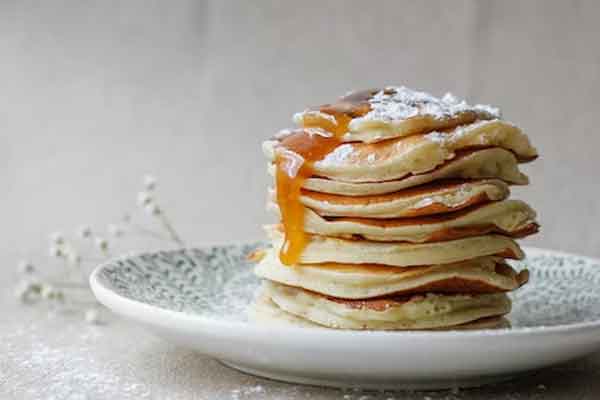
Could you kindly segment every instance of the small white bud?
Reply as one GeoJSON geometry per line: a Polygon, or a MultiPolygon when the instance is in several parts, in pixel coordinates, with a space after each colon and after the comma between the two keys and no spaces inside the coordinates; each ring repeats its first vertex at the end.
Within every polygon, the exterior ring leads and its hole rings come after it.
{"type": "Polygon", "coordinates": [[[21,260],[23,261],[20,261],[17,268],[18,268],[18,272],[22,274],[31,274],[35,273],[35,266],[31,263],[25,260],[21,260]]]}
{"type": "Polygon", "coordinates": [[[97,309],[91,308],[85,311],[85,321],[91,324],[99,324],[101,321],[100,314],[97,309]]]}
{"type": "Polygon", "coordinates": [[[145,206],[145,210],[148,214],[153,215],[157,215],[161,214],[161,210],[159,206],[158,205],[154,203],[151,203],[145,206]]]}
{"type": "Polygon", "coordinates": [[[156,188],[156,184],[157,182],[155,177],[151,175],[145,175],[144,178],[143,182],[145,190],[151,191],[155,189],[156,188]]]}
{"type": "Polygon", "coordinates": [[[49,250],[49,253],[51,257],[60,258],[64,256],[62,249],[56,246],[51,246],[49,250]]]}
{"type": "Polygon", "coordinates": [[[137,204],[141,207],[143,207],[147,205],[152,203],[153,199],[150,193],[146,192],[147,191],[143,191],[138,193],[137,198],[137,204]]]}
{"type": "Polygon", "coordinates": [[[105,251],[108,249],[108,242],[106,239],[98,237],[97,239],[96,237],[95,243],[96,245],[100,250],[105,251]]]}
{"type": "Polygon", "coordinates": [[[43,284],[41,287],[41,291],[40,292],[42,297],[48,299],[52,295],[54,290],[53,286],[47,284],[43,284]]]}
{"type": "Polygon", "coordinates": [[[92,235],[92,231],[90,227],[88,226],[83,226],[79,228],[79,236],[82,238],[90,238],[92,235]]]}
{"type": "Polygon", "coordinates": [[[55,232],[50,235],[51,242],[55,245],[59,246],[63,244],[64,244],[65,240],[63,235],[59,232],[55,232]]]}
{"type": "Polygon", "coordinates": [[[124,232],[122,228],[119,226],[115,224],[111,224],[109,225],[108,226],[108,230],[109,234],[115,237],[119,237],[123,235],[124,232]]]}

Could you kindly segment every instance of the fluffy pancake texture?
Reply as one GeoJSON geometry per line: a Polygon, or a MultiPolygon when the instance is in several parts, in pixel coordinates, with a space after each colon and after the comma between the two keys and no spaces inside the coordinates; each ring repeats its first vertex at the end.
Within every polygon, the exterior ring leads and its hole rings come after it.
{"type": "Polygon", "coordinates": [[[408,268],[400,268],[381,265],[355,264],[331,264],[297,265],[289,267],[283,266],[272,249],[255,268],[255,273],[262,278],[288,285],[302,288],[329,296],[350,299],[361,299],[393,295],[401,295],[430,292],[441,293],[488,293],[514,290],[526,282],[528,278],[527,270],[518,273],[500,259],[493,257],[484,257],[456,263],[408,268]]]}
{"type": "MultiPolygon", "coordinates": [[[[319,328],[324,329],[328,327],[318,324],[302,317],[286,312],[273,302],[268,295],[267,290],[263,289],[249,309],[249,316],[251,320],[263,324],[274,326],[290,326],[306,328],[319,328]]],[[[470,330],[493,329],[501,329],[510,327],[510,323],[505,317],[488,317],[458,325],[441,327],[435,328],[430,330],[470,330]]]]}
{"type": "Polygon", "coordinates": [[[323,326],[342,329],[370,329],[387,330],[410,329],[432,329],[450,327],[485,318],[504,315],[511,311],[511,300],[503,293],[467,295],[445,295],[435,294],[367,300],[344,300],[321,295],[298,288],[267,281],[265,283],[268,295],[277,306],[287,312],[323,326]]]}
{"type": "Polygon", "coordinates": [[[381,219],[339,217],[333,218],[325,218],[308,208],[305,212],[305,228],[306,232],[319,235],[346,238],[362,238],[373,241],[393,241],[419,243],[457,239],[470,236],[477,236],[492,233],[498,233],[517,238],[537,232],[536,212],[524,202],[517,200],[505,200],[468,208],[458,212],[411,218],[381,219]]]}
{"type": "MultiPolygon", "coordinates": [[[[345,182],[377,182],[398,179],[414,174],[424,173],[432,170],[446,161],[455,157],[457,151],[464,149],[492,147],[499,147],[514,152],[518,159],[529,160],[537,158],[537,151],[531,145],[527,137],[515,125],[499,120],[490,120],[459,127],[447,132],[435,132],[404,137],[376,143],[345,143],[337,147],[314,165],[315,175],[345,182]]],[[[266,155],[274,162],[276,155],[277,141],[266,141],[263,147],[266,155]]]]}
{"type": "MultiPolygon", "coordinates": [[[[447,241],[414,244],[405,242],[378,242],[362,240],[352,240],[323,236],[312,235],[300,257],[299,263],[306,264],[325,263],[380,264],[401,267],[452,263],[478,257],[488,256],[492,255],[515,259],[521,259],[525,256],[517,243],[511,238],[501,235],[490,234],[447,241]]],[[[269,227],[268,229],[273,241],[273,246],[276,251],[280,250],[284,242],[283,233],[274,227],[269,227]]]]}
{"type": "Polygon", "coordinates": [[[268,290],[261,288],[262,290],[258,292],[254,302],[249,308],[248,312],[249,316],[249,319],[263,324],[278,326],[292,326],[306,328],[324,328],[324,327],[308,320],[287,312],[280,308],[273,302],[268,294],[268,290]]]}
{"type": "Polygon", "coordinates": [[[293,117],[297,128],[282,131],[262,144],[273,180],[266,206],[280,218],[279,223],[266,226],[272,246],[253,254],[256,275],[264,280],[263,288],[252,309],[253,319],[265,323],[282,323],[296,326],[347,329],[402,330],[486,329],[509,326],[503,316],[510,311],[511,303],[506,294],[526,283],[529,278],[528,270],[515,271],[506,259],[522,259],[524,254],[515,240],[537,232],[539,227],[535,211],[523,201],[509,199],[511,185],[525,185],[530,182],[518,165],[534,160],[538,155],[528,138],[517,126],[502,119],[498,108],[482,105],[472,105],[449,94],[440,98],[404,87],[388,87],[350,93],[331,103],[309,108],[293,117]]]}
{"type": "Polygon", "coordinates": [[[442,213],[459,210],[472,205],[506,199],[509,194],[508,184],[498,180],[479,181],[457,182],[452,181],[438,182],[384,195],[376,195],[353,197],[325,194],[317,192],[304,191],[300,198],[302,203],[322,216],[337,217],[351,217],[384,219],[419,216],[442,213]]]}
{"type": "Polygon", "coordinates": [[[303,184],[304,189],[318,192],[354,196],[370,195],[390,193],[444,179],[472,179],[495,178],[511,184],[525,185],[529,182],[528,177],[520,172],[516,156],[510,151],[499,148],[490,148],[486,149],[465,151],[431,171],[423,174],[410,175],[398,180],[358,183],[337,181],[325,178],[315,177],[308,178],[303,184]]]}

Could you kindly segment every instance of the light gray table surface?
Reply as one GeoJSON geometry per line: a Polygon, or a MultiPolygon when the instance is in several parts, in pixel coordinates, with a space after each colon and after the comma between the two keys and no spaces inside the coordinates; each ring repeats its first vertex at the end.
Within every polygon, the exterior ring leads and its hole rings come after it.
{"type": "Polygon", "coordinates": [[[224,366],[212,359],[187,349],[175,346],[118,317],[108,315],[104,325],[91,325],[82,320],[80,315],[49,313],[44,309],[21,305],[12,297],[10,283],[6,278],[1,286],[0,315],[0,399],[233,399],[341,399],[346,400],[433,399],[597,399],[600,395],[600,352],[587,358],[537,372],[510,382],[480,388],[448,391],[414,392],[380,392],[329,389],[277,382],[243,374],[224,366]]]}

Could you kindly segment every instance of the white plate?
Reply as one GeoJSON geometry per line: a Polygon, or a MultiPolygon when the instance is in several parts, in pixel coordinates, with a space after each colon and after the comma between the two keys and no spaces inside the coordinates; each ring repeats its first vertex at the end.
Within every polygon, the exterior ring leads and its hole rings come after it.
{"type": "Polygon", "coordinates": [[[583,356],[600,348],[600,261],[584,257],[537,249],[526,249],[528,261],[516,263],[518,268],[527,265],[531,272],[531,282],[513,295],[514,311],[509,315],[513,328],[496,330],[432,332],[385,332],[349,331],[281,326],[267,326],[247,321],[246,312],[259,282],[245,256],[260,243],[161,252],[131,256],[109,262],[97,268],[90,278],[91,286],[98,300],[117,313],[137,322],[173,343],[193,349],[216,358],[229,366],[254,374],[280,380],[328,386],[385,389],[424,389],[474,386],[505,379],[518,374],[583,356]]]}

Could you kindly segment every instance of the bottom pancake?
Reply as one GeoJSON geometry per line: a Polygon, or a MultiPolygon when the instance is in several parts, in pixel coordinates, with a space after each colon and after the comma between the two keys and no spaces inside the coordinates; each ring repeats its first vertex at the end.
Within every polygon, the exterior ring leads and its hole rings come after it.
{"type": "Polygon", "coordinates": [[[272,325],[303,327],[318,328],[325,328],[325,327],[285,311],[278,306],[272,301],[265,288],[262,288],[255,300],[248,309],[248,315],[250,320],[263,324],[272,325]]]}
{"type": "Polygon", "coordinates": [[[468,295],[447,295],[431,294],[401,297],[394,297],[366,300],[346,300],[322,295],[299,288],[284,285],[266,280],[264,284],[265,295],[283,311],[316,324],[332,328],[362,330],[366,329],[381,330],[408,330],[441,329],[469,323],[485,318],[502,316],[510,312],[511,302],[507,295],[503,293],[468,295]]]}
{"type": "MultiPolygon", "coordinates": [[[[272,300],[264,289],[256,299],[249,309],[249,318],[257,323],[275,326],[279,326],[328,329],[328,327],[316,323],[309,320],[285,311],[272,300]]],[[[510,328],[510,322],[505,318],[501,316],[495,317],[488,317],[458,325],[436,328],[430,330],[442,331],[453,330],[473,330],[510,328]]]]}

